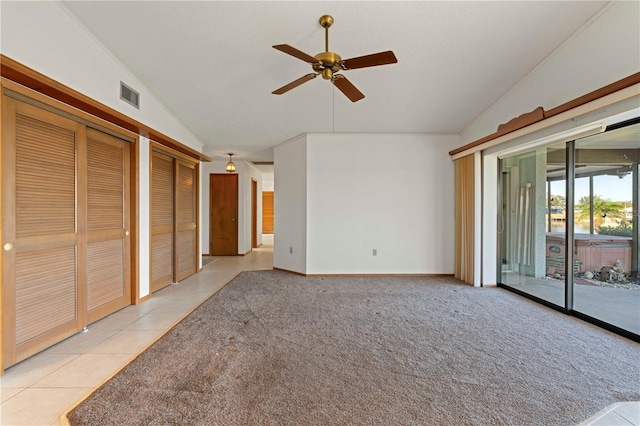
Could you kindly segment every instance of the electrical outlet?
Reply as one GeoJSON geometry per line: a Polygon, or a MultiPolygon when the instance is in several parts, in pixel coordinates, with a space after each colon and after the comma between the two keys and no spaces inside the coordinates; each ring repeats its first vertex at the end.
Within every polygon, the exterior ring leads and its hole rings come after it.
{"type": "Polygon", "coordinates": [[[293,252],[293,248],[291,245],[289,248],[289,253],[292,254],[293,252]]]}
{"type": "Polygon", "coordinates": [[[375,256],[377,256],[377,249],[373,249],[372,255],[375,256]]]}

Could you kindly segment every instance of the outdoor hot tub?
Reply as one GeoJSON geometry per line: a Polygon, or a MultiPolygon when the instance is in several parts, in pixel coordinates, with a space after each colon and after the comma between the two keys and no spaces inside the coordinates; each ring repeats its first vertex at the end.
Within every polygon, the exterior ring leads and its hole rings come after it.
{"type": "MultiPolygon", "coordinates": [[[[575,243],[574,260],[574,272],[599,271],[604,266],[613,266],[617,259],[621,261],[626,271],[630,270],[632,247],[632,238],[626,237],[607,235],[576,233],[574,236],[575,243]]],[[[552,267],[559,271],[564,270],[565,238],[564,233],[546,233],[546,253],[547,267],[552,267]]]]}

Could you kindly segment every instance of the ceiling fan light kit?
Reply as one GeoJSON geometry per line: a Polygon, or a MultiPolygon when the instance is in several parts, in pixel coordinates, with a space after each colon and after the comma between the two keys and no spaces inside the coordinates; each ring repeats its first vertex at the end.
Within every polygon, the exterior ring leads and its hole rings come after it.
{"type": "Polygon", "coordinates": [[[328,31],[334,21],[333,17],[329,15],[323,15],[319,20],[320,25],[325,29],[325,51],[312,56],[305,53],[287,44],[275,45],[272,47],[311,64],[314,73],[307,74],[272,92],[278,95],[283,94],[296,87],[321,75],[326,80],[331,80],[334,85],[353,102],[363,99],[366,96],[361,92],[342,74],[337,74],[340,72],[355,69],[397,63],[397,59],[392,51],[387,51],[344,60],[337,53],[329,51],[328,35],[328,31]]]}

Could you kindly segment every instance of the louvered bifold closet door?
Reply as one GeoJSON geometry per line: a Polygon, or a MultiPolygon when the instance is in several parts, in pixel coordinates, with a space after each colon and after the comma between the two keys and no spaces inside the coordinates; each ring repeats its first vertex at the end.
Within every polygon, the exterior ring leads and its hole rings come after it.
{"type": "Polygon", "coordinates": [[[88,322],[90,323],[130,304],[131,298],[130,272],[129,219],[130,191],[129,172],[130,166],[129,143],[93,129],[88,129],[87,134],[87,294],[88,322]]]}
{"type": "Polygon", "coordinates": [[[151,160],[151,292],[156,291],[173,282],[174,274],[174,183],[174,159],[154,151],[151,160]]]}
{"type": "Polygon", "coordinates": [[[197,272],[197,229],[196,222],[197,214],[196,195],[197,169],[195,164],[185,162],[180,160],[176,160],[176,282],[197,272]]]}
{"type": "Polygon", "coordinates": [[[78,182],[76,173],[77,163],[83,155],[82,143],[84,127],[73,121],[24,103],[7,98],[3,100],[3,139],[2,150],[3,172],[3,215],[4,241],[2,306],[3,312],[3,366],[11,365],[76,332],[84,321],[82,310],[77,300],[83,300],[82,287],[78,285],[80,273],[77,266],[81,261],[82,243],[78,237],[77,223],[82,223],[84,213],[78,209],[77,194],[84,190],[78,182]]]}

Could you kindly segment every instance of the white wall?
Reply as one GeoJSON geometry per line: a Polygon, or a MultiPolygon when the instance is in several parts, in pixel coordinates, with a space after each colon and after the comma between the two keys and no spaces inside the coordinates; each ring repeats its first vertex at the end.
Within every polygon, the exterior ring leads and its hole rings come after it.
{"type": "Polygon", "coordinates": [[[461,142],[457,135],[393,134],[309,134],[298,137],[275,148],[275,230],[274,267],[309,274],[453,274],[454,226],[453,164],[447,153],[461,142]]]}
{"type": "Polygon", "coordinates": [[[453,273],[454,227],[453,165],[447,153],[460,142],[457,136],[413,134],[309,134],[307,158],[307,274],[404,274],[448,274],[453,273]],[[377,249],[377,255],[373,257],[373,249],[377,249]]]}
{"type": "Polygon", "coordinates": [[[206,163],[201,163],[200,168],[201,175],[200,180],[201,195],[200,202],[200,215],[201,219],[200,236],[200,250],[202,254],[210,254],[210,208],[209,204],[210,190],[210,174],[219,173],[225,173],[224,169],[226,162],[216,160],[206,163]]]}
{"type": "Polygon", "coordinates": [[[194,149],[201,151],[203,144],[182,125],[149,91],[75,20],[59,2],[2,1],[0,21],[0,50],[3,54],[136,120],[194,149]],[[120,80],[140,93],[141,104],[139,110],[119,99],[120,80]]]}
{"type": "Polygon", "coordinates": [[[145,219],[150,217],[150,142],[148,138],[141,136],[139,137],[138,156],[139,160],[138,167],[138,217],[142,219],[139,224],[138,235],[139,265],[138,263],[139,289],[139,298],[147,296],[150,291],[150,263],[151,255],[150,251],[151,243],[149,221],[145,219]]]}
{"type": "Polygon", "coordinates": [[[239,224],[238,249],[239,253],[249,253],[252,249],[251,243],[252,231],[252,214],[251,183],[254,179],[257,183],[257,241],[258,245],[262,244],[262,174],[258,169],[248,162],[235,163],[238,167],[239,179],[239,204],[238,208],[239,216],[239,224]]]}
{"type": "Polygon", "coordinates": [[[274,168],[273,164],[260,164],[254,165],[262,174],[262,187],[263,191],[274,191],[274,168]]]}
{"type": "Polygon", "coordinates": [[[496,132],[498,124],[504,123],[519,115],[541,106],[547,110],[557,106],[640,71],[640,1],[629,2],[614,2],[593,21],[587,24],[496,103],[488,109],[461,132],[462,145],[496,132]]]}
{"type": "Polygon", "coordinates": [[[274,193],[274,254],[273,263],[274,267],[295,272],[306,273],[307,223],[307,135],[301,135],[274,148],[274,184],[277,189],[274,193]]]}
{"type": "Polygon", "coordinates": [[[474,272],[481,272],[481,281],[476,281],[475,284],[485,286],[496,285],[498,281],[498,266],[497,262],[498,256],[498,232],[502,230],[503,225],[498,223],[498,184],[497,180],[498,174],[498,158],[496,154],[484,156],[482,162],[482,207],[475,210],[478,212],[482,211],[481,215],[482,219],[482,226],[481,230],[476,230],[476,238],[481,240],[481,248],[476,246],[474,256],[474,272]],[[478,261],[478,256],[482,259],[478,261]]]}
{"type": "Polygon", "coordinates": [[[274,173],[272,172],[268,174],[263,174],[263,191],[269,191],[273,192],[275,190],[274,181],[274,173]]]}

